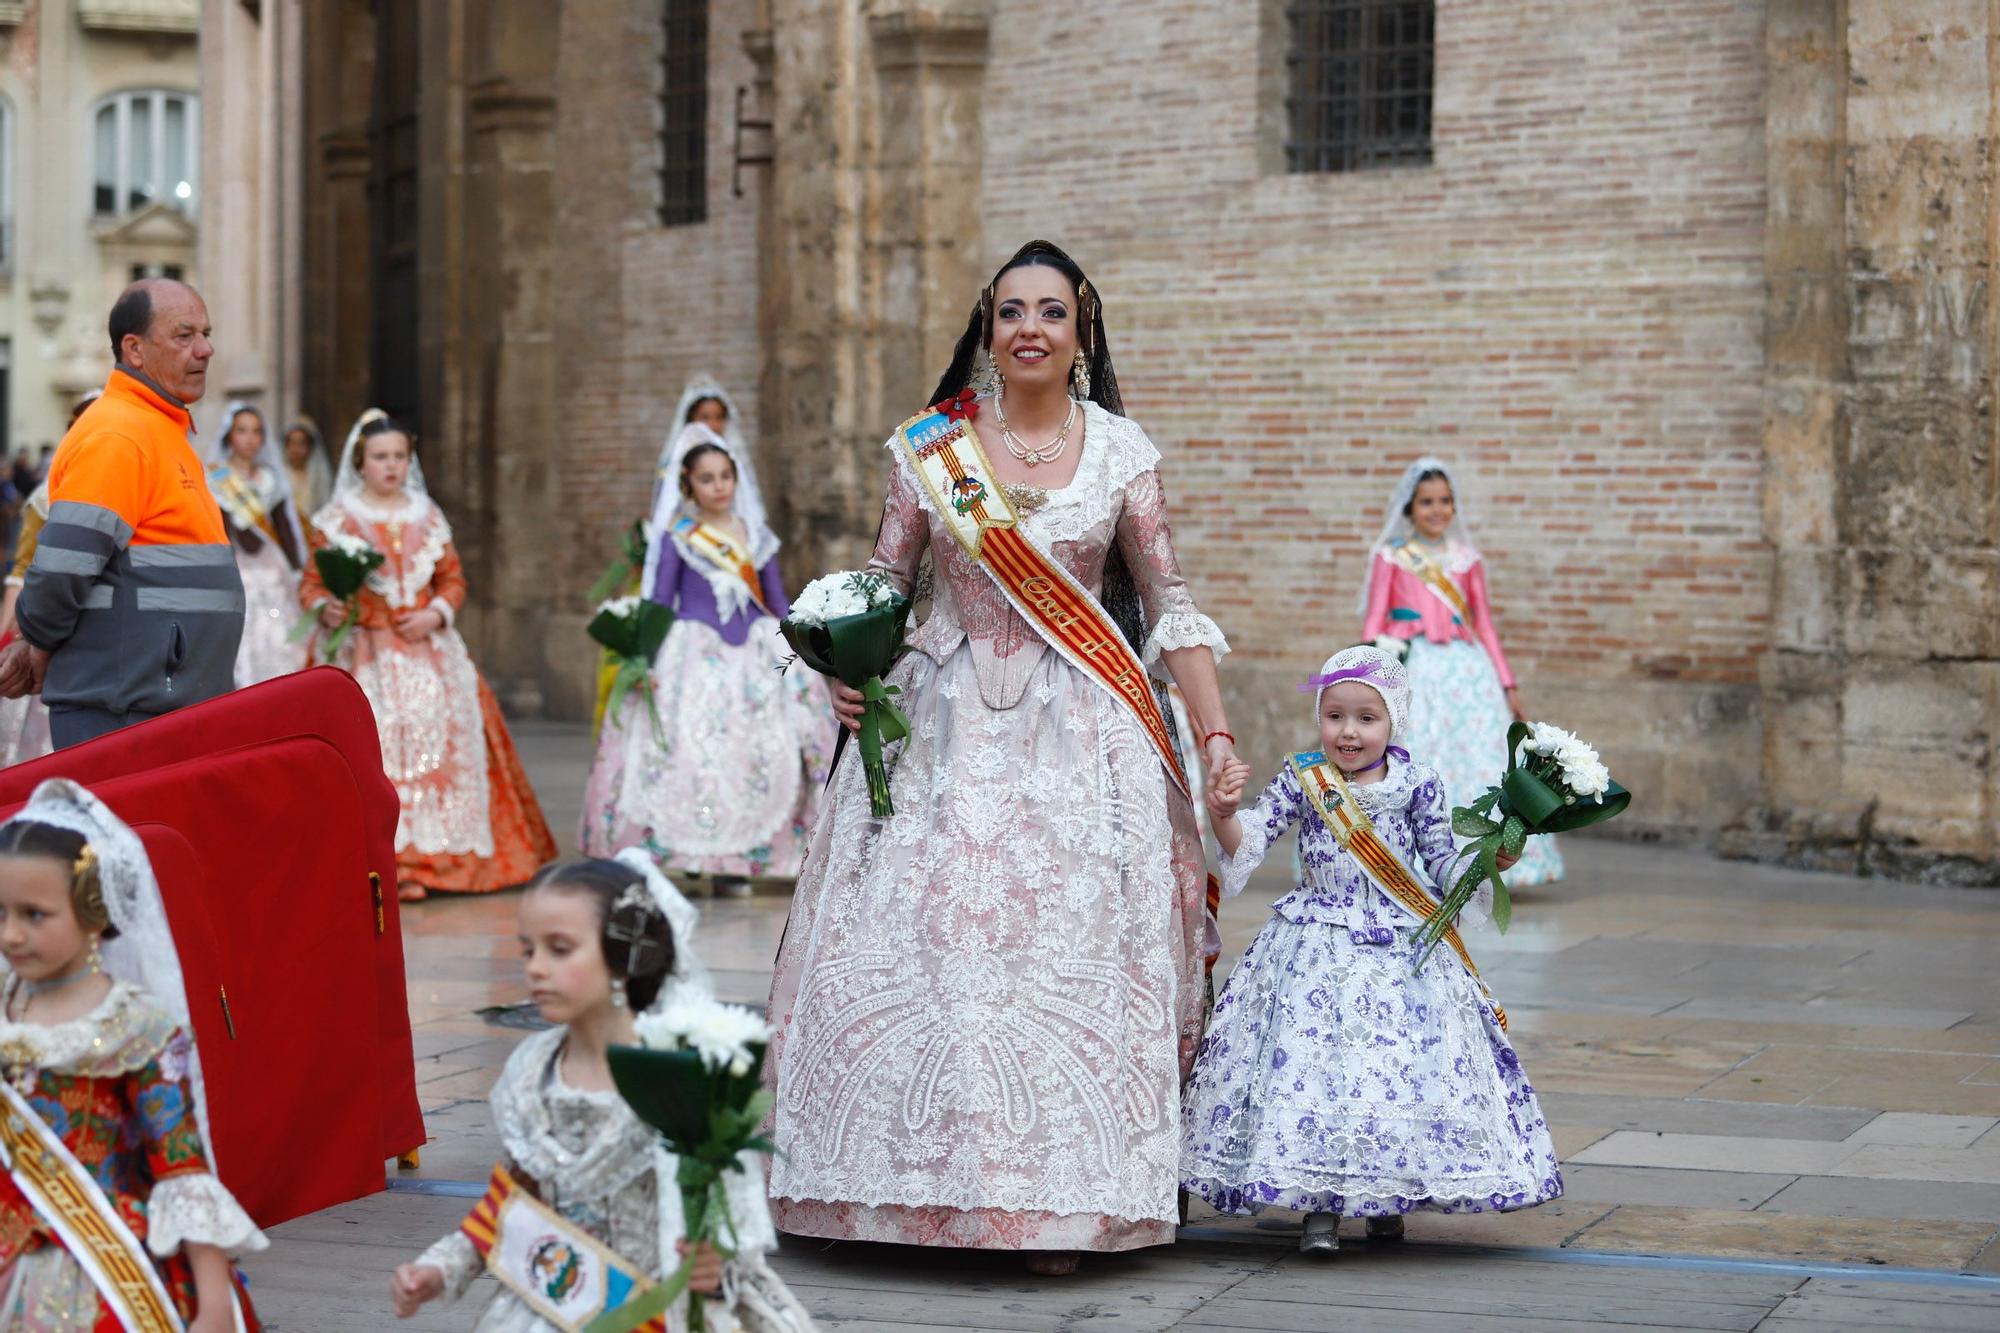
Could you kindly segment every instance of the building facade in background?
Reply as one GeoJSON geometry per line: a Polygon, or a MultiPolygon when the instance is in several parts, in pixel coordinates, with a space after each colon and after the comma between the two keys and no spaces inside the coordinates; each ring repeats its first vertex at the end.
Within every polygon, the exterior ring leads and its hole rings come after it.
{"type": "Polygon", "coordinates": [[[1304,737],[1295,683],[1357,632],[1361,566],[1395,475],[1428,451],[1455,461],[1529,708],[1593,738],[1639,799],[1619,827],[1806,863],[1990,884],[2000,873],[2000,462],[1992,394],[2000,305],[1993,12],[1975,0],[1691,0],[1645,7],[1548,0],[1117,0],[1076,7],[1015,0],[298,1],[301,109],[285,150],[298,163],[299,395],[335,435],[371,401],[406,415],[469,560],[477,651],[515,707],[584,717],[593,667],[583,592],[647,499],[670,408],[690,374],[718,374],[744,403],[793,581],[866,557],[888,468],[883,438],[927,397],[979,287],[1002,257],[1035,235],[1069,247],[1100,286],[1128,409],[1160,444],[1190,582],[1236,645],[1223,674],[1238,732],[1263,766],[1304,737]]]}
{"type": "Polygon", "coordinates": [[[168,275],[199,281],[197,241],[204,204],[200,152],[203,130],[197,50],[198,0],[27,0],[0,6],[0,432],[1,458],[55,444],[79,395],[102,385],[111,365],[105,315],[119,290],[137,276],[168,275]]]}

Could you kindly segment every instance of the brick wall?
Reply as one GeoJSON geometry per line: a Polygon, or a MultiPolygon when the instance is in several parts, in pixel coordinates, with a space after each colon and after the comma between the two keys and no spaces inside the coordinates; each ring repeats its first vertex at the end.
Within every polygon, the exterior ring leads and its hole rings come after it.
{"type": "Polygon", "coordinates": [[[1509,651],[1531,711],[1589,734],[1640,797],[1624,831],[1705,829],[1754,798],[1758,786],[1757,659],[1768,637],[1769,556],[1761,534],[1764,159],[1763,4],[1740,0],[1597,6],[1532,0],[1440,0],[1432,167],[1310,176],[1277,174],[1272,59],[1282,57],[1281,5],[1160,0],[1075,7],[1006,0],[994,6],[985,108],[984,242],[991,265],[1035,234],[1071,248],[1102,291],[1128,410],[1162,447],[1180,550],[1195,589],[1237,648],[1223,670],[1233,718],[1260,768],[1303,739],[1295,682],[1357,634],[1356,589],[1391,486],[1408,460],[1435,451],[1459,466],[1509,651]]]}

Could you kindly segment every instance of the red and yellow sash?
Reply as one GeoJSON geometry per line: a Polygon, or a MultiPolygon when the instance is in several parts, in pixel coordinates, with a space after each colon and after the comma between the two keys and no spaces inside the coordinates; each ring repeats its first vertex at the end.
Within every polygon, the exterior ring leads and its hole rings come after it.
{"type": "Polygon", "coordinates": [[[683,516],[673,524],[673,532],[683,540],[691,550],[716,566],[739,577],[745,585],[752,600],[768,615],[773,614],[766,603],[758,574],[740,544],[726,534],[690,516],[683,516]]]}
{"type": "Polygon", "coordinates": [[[185,1327],[146,1249],[87,1170],[11,1084],[0,1079],[0,1161],[23,1196],[93,1283],[102,1301],[128,1333],[184,1333],[185,1327]]]}
{"type": "MultiPolygon", "coordinates": [[[[1294,753],[1288,761],[1311,805],[1344,852],[1349,854],[1373,883],[1421,924],[1430,922],[1438,913],[1438,903],[1426,892],[1405,863],[1375,830],[1370,819],[1355,799],[1346,778],[1321,751],[1294,753]]],[[[1446,930],[1444,938],[1493,1007],[1499,1027],[1505,1032],[1508,1018],[1491,995],[1454,925],[1446,930]]]]}
{"type": "MultiPolygon", "coordinates": [[[[654,1285],[652,1278],[523,1189],[502,1164],[495,1164],[487,1192],[459,1226],[496,1278],[514,1292],[536,1315],[564,1331],[580,1330],[605,1311],[615,1310],[654,1285]]],[[[657,1316],[637,1326],[635,1333],[666,1333],[665,1316],[657,1316]]],[[[673,1188],[672,1181],[662,1181],[662,1188],[673,1188]]]]}
{"type": "Polygon", "coordinates": [[[1011,602],[1053,648],[1132,711],[1154,747],[1173,784],[1185,798],[1191,793],[1170,730],[1140,661],[1103,607],[1069,574],[1020,533],[1015,516],[968,421],[934,407],[904,422],[895,439],[931,499],[932,505],[968,556],[993,578],[1011,602]]]}
{"type": "Polygon", "coordinates": [[[222,467],[222,483],[229,505],[241,518],[246,519],[270,540],[283,549],[283,542],[279,537],[273,521],[254,490],[243,482],[233,470],[225,463],[222,467]]]}
{"type": "Polygon", "coordinates": [[[1436,555],[1406,540],[1399,545],[1389,548],[1389,555],[1398,565],[1418,577],[1447,606],[1459,623],[1471,629],[1472,621],[1468,600],[1436,555]]]}

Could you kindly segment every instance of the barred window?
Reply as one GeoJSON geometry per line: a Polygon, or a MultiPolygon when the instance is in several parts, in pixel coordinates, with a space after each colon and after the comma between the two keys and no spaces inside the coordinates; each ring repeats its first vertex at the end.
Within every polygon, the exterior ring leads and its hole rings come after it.
{"type": "Polygon", "coordinates": [[[1385,166],[1428,164],[1432,158],[1431,134],[1435,12],[1434,0],[1289,0],[1286,10],[1289,32],[1286,163],[1291,172],[1345,171],[1385,166]]]}
{"type": "Polygon", "coordinates": [[[661,121],[660,217],[663,225],[672,226],[703,222],[706,218],[707,78],[708,68],[708,0],[663,0],[664,53],[662,58],[661,121]]]}

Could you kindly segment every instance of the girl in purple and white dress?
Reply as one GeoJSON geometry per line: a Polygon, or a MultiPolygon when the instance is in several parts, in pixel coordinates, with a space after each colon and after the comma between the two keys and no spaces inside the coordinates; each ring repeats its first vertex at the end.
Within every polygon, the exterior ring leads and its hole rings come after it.
{"type": "Polygon", "coordinates": [[[781,670],[787,651],[776,622],[790,610],[749,452],[696,419],[682,427],[663,456],[644,573],[643,593],[677,613],[646,682],[667,743],[660,745],[642,689],[629,691],[615,716],[607,715],[588,783],[578,841],[585,853],[607,857],[626,847],[641,846],[665,871],[708,876],[723,893],[748,893],[747,876],[797,876],[831,760],[836,728],[824,683],[814,672],[781,670]]]}
{"type": "MultiPolygon", "coordinates": [[[[1410,689],[1404,666],[1392,655],[1365,645],[1337,653],[1312,683],[1321,754],[1296,755],[1245,815],[1236,815],[1246,766],[1220,776],[1209,798],[1226,897],[1240,893],[1274,841],[1299,823],[1303,873],[1242,959],[1222,992],[1183,1098],[1183,1184],[1223,1213],[1251,1214],[1273,1206],[1308,1213],[1300,1249],[1321,1255],[1336,1250],[1339,1217],[1366,1217],[1371,1238],[1400,1238],[1403,1214],[1421,1209],[1450,1213],[1514,1210],[1556,1199],[1563,1189],[1550,1131],[1495,1006],[1452,947],[1440,946],[1417,971],[1416,917],[1335,838],[1302,785],[1301,776],[1333,766],[1330,811],[1345,793],[1408,876],[1407,890],[1434,900],[1456,854],[1438,774],[1392,744],[1407,723],[1410,689]]],[[[1490,903],[1483,894],[1464,915],[1481,919],[1490,903]]]]}

